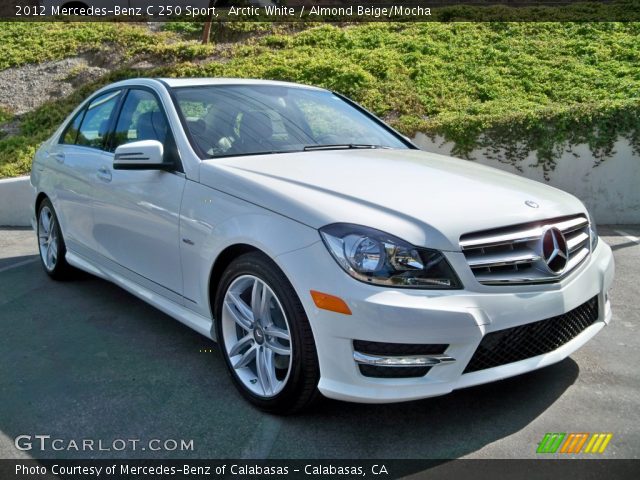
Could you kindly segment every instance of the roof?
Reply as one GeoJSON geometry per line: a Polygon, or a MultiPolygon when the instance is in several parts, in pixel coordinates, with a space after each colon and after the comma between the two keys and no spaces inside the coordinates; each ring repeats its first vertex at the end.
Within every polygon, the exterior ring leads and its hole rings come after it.
{"type": "Polygon", "coordinates": [[[317,87],[288,82],[252,79],[230,78],[159,78],[158,80],[162,81],[171,87],[203,86],[212,85],[266,85],[279,86],[294,87],[318,90],[323,90],[317,87]]]}
{"type": "Polygon", "coordinates": [[[161,85],[167,85],[172,88],[175,87],[186,87],[216,85],[266,85],[305,89],[319,91],[327,91],[321,88],[313,86],[287,82],[251,79],[229,78],[133,78],[116,82],[105,86],[93,93],[89,98],[94,98],[98,95],[106,91],[116,88],[124,88],[134,86],[145,86],[153,88],[157,88],[161,85]]]}

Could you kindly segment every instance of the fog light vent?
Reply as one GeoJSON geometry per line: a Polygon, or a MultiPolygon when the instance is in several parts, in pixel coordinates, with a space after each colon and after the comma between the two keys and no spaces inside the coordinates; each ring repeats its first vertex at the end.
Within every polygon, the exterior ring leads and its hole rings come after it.
{"type": "Polygon", "coordinates": [[[422,377],[428,373],[432,366],[455,361],[455,360],[443,354],[449,345],[445,344],[409,344],[377,342],[354,340],[354,358],[362,375],[367,377],[386,378],[403,378],[422,377]]]}

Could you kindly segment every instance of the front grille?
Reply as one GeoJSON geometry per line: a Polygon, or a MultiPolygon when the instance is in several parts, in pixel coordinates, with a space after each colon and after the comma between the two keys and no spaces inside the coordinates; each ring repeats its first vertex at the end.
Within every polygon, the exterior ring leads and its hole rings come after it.
{"type": "Polygon", "coordinates": [[[495,367],[527,359],[553,351],[565,344],[577,336],[598,319],[598,297],[594,297],[587,302],[564,314],[544,320],[493,332],[484,336],[481,342],[463,373],[468,373],[495,367]]]}
{"type": "MultiPolygon", "coordinates": [[[[430,355],[443,354],[449,346],[448,344],[414,344],[394,343],[354,340],[353,345],[355,351],[365,354],[389,357],[395,356],[430,355]]],[[[358,366],[362,375],[367,377],[384,378],[412,378],[425,376],[430,370],[430,366],[401,367],[393,366],[386,366],[359,364],[358,366]]]]}
{"type": "Polygon", "coordinates": [[[460,245],[468,263],[477,280],[484,285],[498,285],[544,283],[556,282],[578,266],[588,257],[590,250],[590,232],[588,219],[582,215],[553,219],[478,232],[463,235],[460,240],[460,245]],[[566,266],[560,275],[553,273],[548,269],[542,253],[542,237],[545,231],[553,226],[564,234],[569,254],[566,266]]]}

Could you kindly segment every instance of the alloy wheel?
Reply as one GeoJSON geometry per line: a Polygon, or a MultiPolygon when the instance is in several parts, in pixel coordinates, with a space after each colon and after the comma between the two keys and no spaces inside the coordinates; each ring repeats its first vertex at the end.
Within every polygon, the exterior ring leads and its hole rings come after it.
{"type": "Polygon", "coordinates": [[[292,369],[292,346],[290,329],[286,314],[277,296],[267,283],[254,275],[242,275],[231,283],[225,294],[222,309],[221,326],[225,349],[234,373],[244,386],[255,395],[265,398],[275,397],[286,385],[292,369]]]}
{"type": "Polygon", "coordinates": [[[58,261],[58,231],[55,217],[48,206],[44,206],[40,211],[38,221],[38,237],[40,254],[45,267],[49,271],[53,271],[58,261]]]}

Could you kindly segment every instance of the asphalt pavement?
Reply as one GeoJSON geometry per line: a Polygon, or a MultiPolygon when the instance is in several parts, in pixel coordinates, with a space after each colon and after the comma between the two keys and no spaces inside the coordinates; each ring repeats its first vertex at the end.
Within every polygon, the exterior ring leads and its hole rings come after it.
{"type": "Polygon", "coordinates": [[[246,403],[231,385],[217,345],[108,282],[86,275],[69,282],[54,282],[45,275],[39,262],[33,231],[0,229],[0,458],[412,458],[535,458],[537,444],[547,432],[609,432],[614,435],[602,458],[640,458],[640,226],[600,227],[602,238],[613,247],[616,261],[616,278],[611,294],[614,315],[612,324],[571,357],[558,364],[522,376],[421,401],[388,405],[362,405],[326,400],[309,413],[288,417],[276,417],[259,412],[246,403]],[[73,442],[81,443],[83,439],[93,440],[94,450],[73,449],[73,442]],[[40,450],[37,435],[49,435],[44,452],[40,450]],[[16,449],[14,439],[24,434],[19,443],[24,450],[16,449]],[[52,439],[61,450],[51,449],[52,439]],[[121,452],[119,440],[128,446],[121,452]]]}

